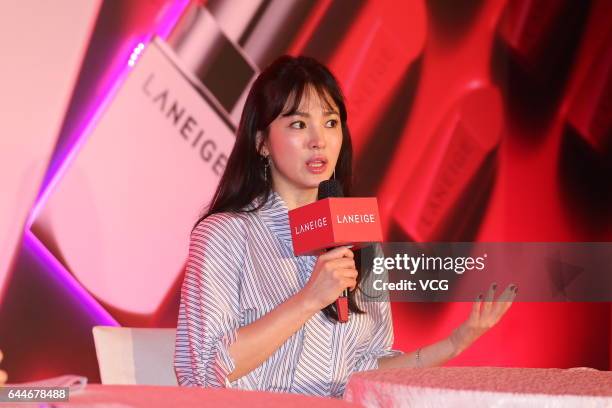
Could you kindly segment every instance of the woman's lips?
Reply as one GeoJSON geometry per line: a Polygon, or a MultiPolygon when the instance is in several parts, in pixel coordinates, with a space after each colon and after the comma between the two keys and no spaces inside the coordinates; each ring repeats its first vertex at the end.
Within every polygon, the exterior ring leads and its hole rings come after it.
{"type": "Polygon", "coordinates": [[[308,170],[309,171],[314,174],[320,174],[324,172],[326,170],[327,166],[327,161],[324,159],[314,158],[316,159],[311,159],[306,162],[306,166],[308,170]]]}

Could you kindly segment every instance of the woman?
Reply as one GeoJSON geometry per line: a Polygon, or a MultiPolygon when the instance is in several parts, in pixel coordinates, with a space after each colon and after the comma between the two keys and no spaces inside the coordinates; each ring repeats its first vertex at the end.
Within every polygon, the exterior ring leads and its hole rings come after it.
{"type": "Polygon", "coordinates": [[[176,342],[175,369],[179,384],[189,386],[228,387],[340,397],[351,374],[356,371],[390,367],[439,365],[458,354],[501,318],[511,304],[514,293],[509,287],[500,298],[505,302],[492,302],[494,288],[489,289],[486,303],[475,302],[471,316],[449,338],[409,354],[393,350],[393,329],[389,304],[384,302],[364,302],[353,252],[344,246],[318,256],[293,256],[287,211],[316,201],[318,183],[334,177],[342,183],[346,195],[350,195],[352,156],[346,109],[338,83],[328,69],[311,58],[282,56],[262,72],[254,83],[246,101],[234,148],[208,211],[196,224],[191,235],[189,258],[182,290],[176,342]],[[341,325],[331,305],[347,287],[349,291],[350,321],[341,325]]]}

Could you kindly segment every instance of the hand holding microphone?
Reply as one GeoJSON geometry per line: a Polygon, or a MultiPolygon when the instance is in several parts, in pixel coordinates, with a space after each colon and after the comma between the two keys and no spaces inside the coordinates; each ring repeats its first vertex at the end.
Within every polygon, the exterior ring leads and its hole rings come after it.
{"type": "Polygon", "coordinates": [[[358,273],[355,266],[353,250],[352,252],[347,246],[342,246],[330,250],[319,256],[314,267],[311,277],[305,286],[302,290],[313,303],[313,307],[317,310],[321,309],[335,302],[347,288],[352,290],[356,287],[358,273]]]}
{"type": "Polygon", "coordinates": [[[328,251],[318,258],[311,277],[312,285],[317,287],[322,292],[314,291],[316,301],[326,307],[335,301],[335,304],[339,322],[347,322],[349,318],[348,288],[355,289],[357,276],[353,253],[347,246],[383,241],[380,225],[376,198],[372,197],[363,198],[343,197],[342,187],[337,180],[326,180],[319,184],[318,201],[289,211],[289,219],[295,256],[328,251]]]}

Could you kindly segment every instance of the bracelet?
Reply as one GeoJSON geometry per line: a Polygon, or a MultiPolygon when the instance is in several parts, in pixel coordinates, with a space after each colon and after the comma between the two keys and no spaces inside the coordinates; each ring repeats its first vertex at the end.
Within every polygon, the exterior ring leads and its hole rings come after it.
{"type": "Polygon", "coordinates": [[[419,368],[421,367],[421,348],[418,348],[416,352],[416,367],[419,368]]]}

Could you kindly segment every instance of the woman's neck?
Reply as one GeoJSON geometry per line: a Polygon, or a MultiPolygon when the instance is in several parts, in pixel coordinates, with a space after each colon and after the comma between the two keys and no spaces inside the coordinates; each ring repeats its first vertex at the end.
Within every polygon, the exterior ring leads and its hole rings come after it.
{"type": "Polygon", "coordinates": [[[281,189],[274,187],[274,189],[280,196],[283,200],[288,209],[291,210],[314,202],[317,198],[317,189],[300,190],[296,190],[288,191],[285,189],[281,189]]]}

